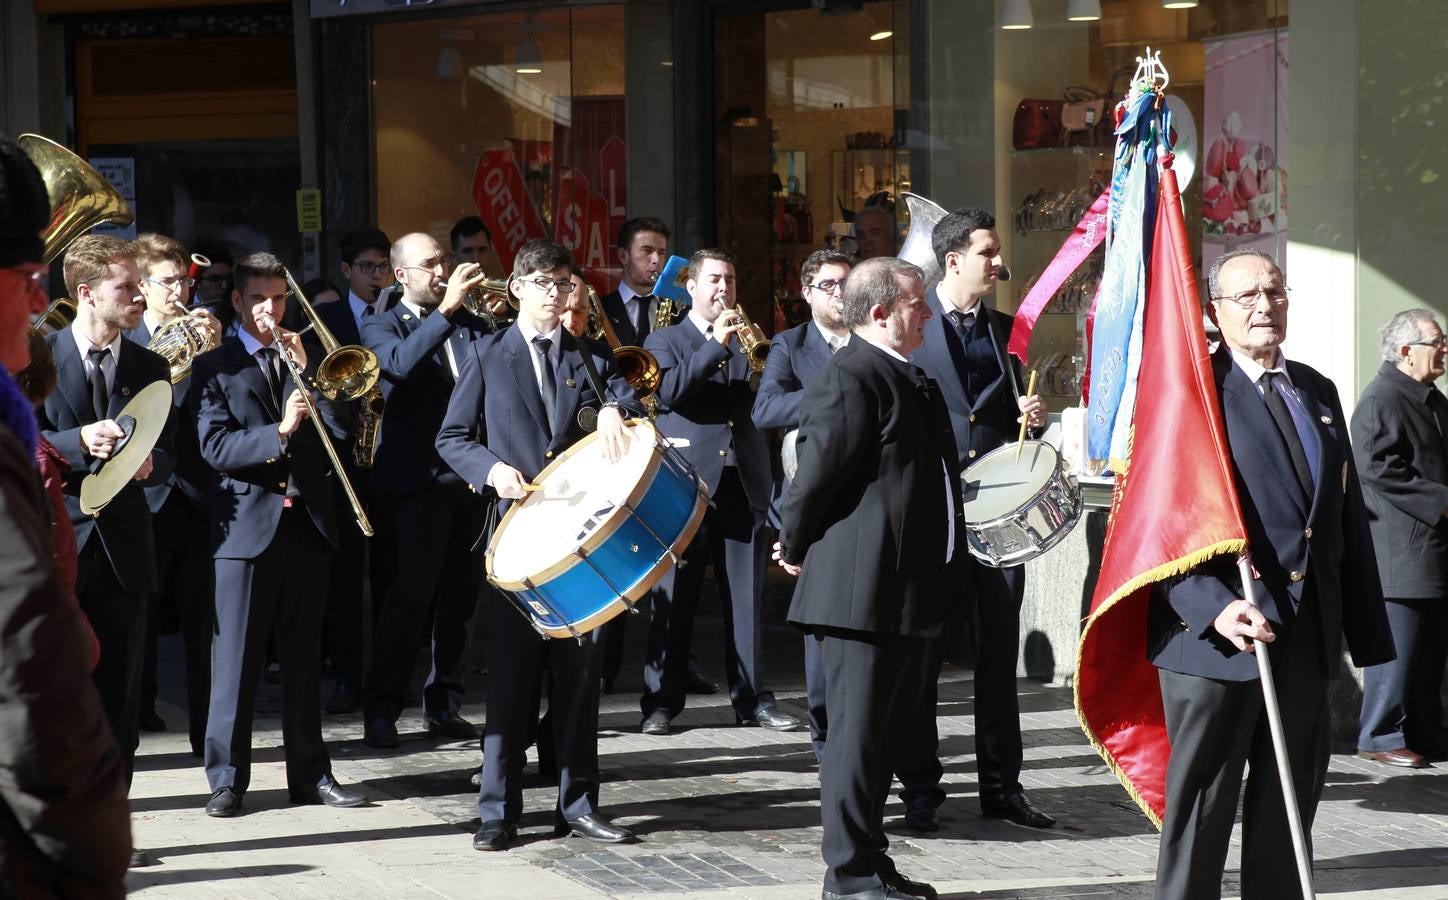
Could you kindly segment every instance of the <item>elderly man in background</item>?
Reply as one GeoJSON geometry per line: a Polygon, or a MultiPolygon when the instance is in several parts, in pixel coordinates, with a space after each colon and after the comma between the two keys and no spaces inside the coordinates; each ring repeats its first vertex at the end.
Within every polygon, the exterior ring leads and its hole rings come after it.
{"type": "Polygon", "coordinates": [[[1448,760],[1448,733],[1443,729],[1440,690],[1448,648],[1448,616],[1443,604],[1448,594],[1448,516],[1448,400],[1433,383],[1445,373],[1445,337],[1442,327],[1428,309],[1411,309],[1395,314],[1379,331],[1383,364],[1362,395],[1350,422],[1356,466],[1362,483],[1397,659],[1365,669],[1357,755],[1390,766],[1422,768],[1429,759],[1448,760]]]}

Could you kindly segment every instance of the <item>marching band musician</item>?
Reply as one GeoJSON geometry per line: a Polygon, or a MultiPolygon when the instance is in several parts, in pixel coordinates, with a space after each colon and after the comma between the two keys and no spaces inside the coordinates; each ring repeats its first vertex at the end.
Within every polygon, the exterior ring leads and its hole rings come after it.
{"type": "MultiPolygon", "coordinates": [[[[156,641],[162,613],[180,624],[183,636],[189,737],[193,755],[202,757],[209,697],[212,573],[208,542],[207,497],[216,475],[202,458],[194,429],[178,426],[174,436],[176,467],[168,479],[145,490],[154,525],[159,592],[150,595],[139,725],[145,731],[163,731],[166,723],[156,714],[156,641]]],[[[133,243],[146,307],[140,324],[126,333],[126,338],[147,346],[161,327],[185,318],[215,346],[220,342],[222,325],[208,308],[188,308],[194,282],[187,276],[188,254],[179,242],[162,234],[141,234],[133,243]]],[[[173,410],[179,421],[184,421],[190,375],[173,384],[173,410]]]]}
{"type": "MultiPolygon", "coordinates": [[[[1003,266],[994,218],[986,209],[966,208],[944,216],[933,229],[932,247],[943,274],[940,282],[928,292],[931,309],[942,314],[925,328],[925,342],[913,360],[938,384],[948,407],[962,471],[981,456],[1016,439],[1022,415],[1033,430],[1044,426],[1047,413],[1039,395],[1016,397],[1014,384],[1021,384],[1019,368],[1005,353],[1014,318],[987,307],[981,300],[994,289],[1003,266]]],[[[1028,801],[1019,780],[1023,756],[1016,674],[1024,584],[1024,566],[988,567],[967,554],[963,566],[976,597],[975,723],[980,803],[983,814],[1032,827],[1050,827],[1056,821],[1028,801]]],[[[919,768],[933,771],[937,785],[941,770],[937,756],[936,697],[941,658],[940,641],[933,641],[915,739],[905,743],[920,750],[919,768]]],[[[945,797],[937,786],[933,792],[936,807],[945,797]]]]}
{"type": "Polygon", "coordinates": [[[468,262],[453,270],[450,258],[431,235],[416,233],[402,236],[389,250],[395,275],[404,292],[400,302],[388,312],[368,318],[362,328],[362,343],[377,353],[383,373],[386,404],[370,483],[376,506],[385,508],[393,572],[385,595],[378,605],[377,632],[387,638],[375,643],[364,687],[364,743],[384,748],[398,746],[396,723],[404,707],[416,658],[417,639],[431,621],[431,667],[424,693],[426,731],[448,738],[476,739],[476,727],[459,715],[469,622],[476,607],[483,567],[481,547],[475,546],[484,521],[484,504],[439,457],[435,444],[460,367],[472,343],[491,332],[486,322],[463,307],[464,295],[486,277],[481,265],[468,262]]]}
{"type": "MultiPolygon", "coordinates": [[[[362,593],[364,568],[370,572],[374,615],[386,590],[386,570],[377,549],[388,537],[390,525],[383,515],[377,515],[378,539],[371,541],[356,528],[341,528],[339,551],[333,556],[324,632],[326,649],[333,663],[334,690],[324,707],[329,714],[353,713],[360,705],[363,688],[365,631],[371,626],[365,619],[362,593]]],[[[346,301],[315,306],[319,318],[343,346],[360,344],[363,323],[393,308],[392,294],[384,289],[392,281],[389,262],[390,242],[385,232],[369,225],[344,233],[339,243],[340,268],[348,286],[346,301]]],[[[355,463],[356,415],[345,417],[351,425],[338,451],[347,477],[365,505],[371,498],[371,472],[355,463]]],[[[306,341],[312,352],[319,354],[326,352],[314,337],[306,341]]],[[[347,404],[356,412],[361,401],[347,404]]]]}
{"type": "Polygon", "coordinates": [[[656,302],[653,296],[654,286],[668,257],[669,229],[661,219],[646,216],[629,219],[621,226],[617,239],[617,256],[623,272],[618,288],[601,297],[605,312],[623,346],[641,346],[654,325],[656,302]]]}
{"type": "MultiPolygon", "coordinates": [[[[521,302],[514,325],[469,347],[436,444],[442,459],[477,491],[491,490],[499,499],[499,510],[525,496],[527,486],[553,457],[584,436],[576,417],[581,408],[603,402],[596,421],[609,458],[618,459],[627,440],[618,398],[640,412],[628,383],[618,376],[606,346],[581,344],[563,329],[558,318],[563,296],[574,291],[568,251],[552,241],[534,240],[522,246],[516,258],[509,287],[521,302]],[[598,397],[585,375],[582,352],[590,352],[597,370],[608,380],[611,399],[598,397]]],[[[522,812],[522,771],[528,734],[537,716],[535,688],[539,667],[546,655],[552,680],[551,707],[559,780],[554,835],[572,834],[601,842],[622,843],[637,840],[629,829],[613,824],[598,808],[597,738],[600,646],[596,629],[578,641],[541,638],[508,598],[489,592],[487,716],[479,807],[481,826],[472,841],[476,850],[501,851],[514,842],[522,812]]]]}
{"type": "Polygon", "coordinates": [[[570,279],[574,285],[572,292],[566,294],[561,302],[560,319],[565,329],[576,338],[584,338],[588,333],[590,321],[590,306],[587,294],[587,285],[581,269],[575,263],[571,268],[570,279]]]}
{"type": "MultiPolygon", "coordinates": [[[[844,326],[842,301],[845,281],[852,267],[850,258],[833,250],[821,249],[810,254],[800,267],[800,279],[805,301],[811,312],[811,320],[786,330],[774,336],[752,412],[755,427],[762,429],[793,429],[798,427],[804,390],[835,353],[848,342],[851,332],[844,326]]],[[[804,656],[810,734],[817,761],[822,758],[827,725],[824,692],[824,675],[817,643],[806,635],[804,656]]],[[[771,525],[778,526],[778,507],[783,489],[783,481],[775,483],[770,512],[771,525]]]]}
{"type": "Polygon", "coordinates": [[[777,709],[773,694],[763,689],[763,651],[759,622],[767,552],[766,520],[772,479],[765,442],[750,417],[754,399],[749,366],[736,337],[743,324],[736,307],[734,256],[725,250],[704,249],[691,256],[686,286],[693,303],[684,321],[650,334],[643,345],[655,356],[662,371],[657,426],[664,436],[679,440],[679,450],[710,489],[714,506],[705,515],[701,529],[685,553],[685,564],[669,571],[654,592],[641,709],[641,732],[654,735],[670,734],[670,721],[684,709],[694,620],[705,566],[712,562],[726,626],[725,669],[737,723],[788,732],[802,726],[798,719],[777,709]]]}
{"type": "Polygon", "coordinates": [[[144,489],[163,484],[174,470],[173,423],[170,417],[148,460],[141,465],[133,483],[122,489],[96,517],[80,511],[80,482],[102,461],[110,458],[124,432],[114,419],[132,396],[155,381],[169,381],[169,366],[163,358],[123,336],[139,325],[145,307],[140,289],[141,279],[131,243],[113,237],[87,235],[76,240],[65,254],[64,277],[68,293],[76,303],[77,315],[72,325],[47,337],[55,360],[58,384],[41,409],[42,432],[72,466],[64,490],[79,549],[76,593],[101,645],[101,659],[93,675],[117,742],[125,758],[128,782],[134,766],[146,628],[146,597],[158,590],[155,532],[144,489]]]}
{"type": "MultiPolygon", "coordinates": [[[[205,745],[205,768],[212,795],[205,808],[208,816],[229,817],[239,812],[250,781],[251,733],[255,696],[269,636],[274,633],[282,674],[284,744],[288,790],[293,802],[353,808],[367,802],[334,781],[320,723],[319,651],[330,558],[339,541],[332,468],[318,429],[307,421],[306,407],[279,352],[287,352],[299,371],[307,371],[308,356],[296,333],[275,330],[284,315],[288,290],[285,267],[272,253],[250,254],[237,263],[232,303],[240,326],[237,336],[195,360],[191,398],[203,458],[220,474],[218,488],[212,495],[212,541],[216,586],[211,695],[205,745]]],[[[319,412],[331,417],[332,406],[319,400],[319,412]]],[[[325,426],[336,436],[344,429],[330,420],[325,426]]]]}

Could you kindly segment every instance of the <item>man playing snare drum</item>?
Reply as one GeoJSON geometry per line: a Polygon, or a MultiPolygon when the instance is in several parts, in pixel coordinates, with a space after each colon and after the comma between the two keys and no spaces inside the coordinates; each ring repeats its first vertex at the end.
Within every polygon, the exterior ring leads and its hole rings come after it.
{"type": "MultiPolygon", "coordinates": [[[[984,209],[966,208],[947,215],[935,226],[932,237],[933,250],[943,273],[941,282],[930,291],[929,302],[941,315],[926,325],[924,344],[912,360],[939,384],[950,414],[962,471],[992,450],[1016,439],[1021,415],[1033,429],[1045,425],[1046,412],[1039,395],[1017,397],[1021,374],[1005,353],[1013,317],[986,307],[981,300],[994,290],[1004,268],[994,217],[984,209]]],[[[1019,641],[1019,616],[1024,594],[1024,567],[990,568],[967,556],[968,575],[961,580],[976,591],[975,717],[979,791],[982,813],[1032,827],[1050,827],[1055,821],[1026,800],[1019,779],[1023,753],[1015,676],[1019,641]]],[[[941,657],[938,644],[932,650],[918,735],[907,745],[924,748],[919,765],[941,772],[936,756],[935,695],[941,657]]],[[[928,801],[925,797],[906,798],[913,807],[928,801]]],[[[936,791],[936,805],[944,799],[943,792],[936,791]]]]}
{"type": "MultiPolygon", "coordinates": [[[[461,372],[436,443],[441,457],[478,492],[496,496],[500,513],[525,494],[540,472],[559,454],[584,436],[577,413],[601,401],[584,375],[583,351],[587,349],[610,394],[597,414],[597,429],[609,460],[621,458],[627,438],[619,398],[635,407],[634,395],[614,369],[611,354],[603,344],[579,342],[561,326],[560,312],[573,288],[569,251],[550,241],[534,239],[518,250],[509,287],[521,302],[517,321],[505,330],[472,343],[461,362],[461,372]]],[[[597,729],[600,653],[596,630],[578,640],[541,638],[510,599],[492,591],[488,604],[488,712],[483,743],[484,764],[479,797],[480,828],[473,840],[475,850],[504,850],[515,840],[522,811],[522,772],[530,727],[538,712],[534,690],[545,655],[552,675],[551,703],[559,784],[554,835],[575,835],[606,843],[635,842],[635,835],[598,812],[597,729]]]]}

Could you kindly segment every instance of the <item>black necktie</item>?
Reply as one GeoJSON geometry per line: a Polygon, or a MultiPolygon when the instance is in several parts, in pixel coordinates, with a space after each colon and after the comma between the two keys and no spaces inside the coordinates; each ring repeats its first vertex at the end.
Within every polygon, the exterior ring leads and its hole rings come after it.
{"type": "Polygon", "coordinates": [[[362,318],[366,318],[372,316],[375,312],[373,306],[369,304],[364,305],[364,309],[362,313],[362,318]]]}
{"type": "Polygon", "coordinates": [[[644,339],[650,332],[652,324],[649,308],[650,301],[654,298],[650,295],[637,297],[638,304],[636,329],[637,341],[638,345],[642,345],[644,339]]]}
{"type": "Polygon", "coordinates": [[[93,348],[86,352],[92,364],[92,370],[90,376],[91,399],[97,422],[108,418],[109,392],[102,364],[109,354],[109,350],[105,348],[93,348]]]}
{"type": "Polygon", "coordinates": [[[552,423],[554,419],[556,392],[556,379],[549,354],[553,342],[549,339],[540,335],[533,338],[532,343],[538,355],[541,377],[540,389],[548,425],[547,430],[550,437],[552,436],[552,423]]]}
{"type": "Polygon", "coordinates": [[[1313,480],[1305,451],[1291,414],[1279,390],[1277,383],[1277,373],[1267,371],[1261,377],[1265,402],[1290,455],[1296,476],[1305,497],[1310,499],[1314,493],[1313,480]]]}
{"type": "Polygon", "coordinates": [[[272,347],[264,347],[258,351],[263,363],[262,367],[274,405],[280,415],[282,409],[282,384],[280,370],[280,358],[277,350],[272,347]]]}

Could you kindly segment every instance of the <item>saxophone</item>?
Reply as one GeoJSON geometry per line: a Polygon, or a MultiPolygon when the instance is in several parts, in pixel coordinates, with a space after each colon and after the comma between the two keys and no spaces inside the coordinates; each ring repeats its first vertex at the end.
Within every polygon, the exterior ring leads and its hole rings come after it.
{"type": "Polygon", "coordinates": [[[370,469],[373,465],[385,403],[380,384],[375,385],[362,397],[359,405],[357,425],[353,447],[353,463],[360,469],[370,469]]]}

